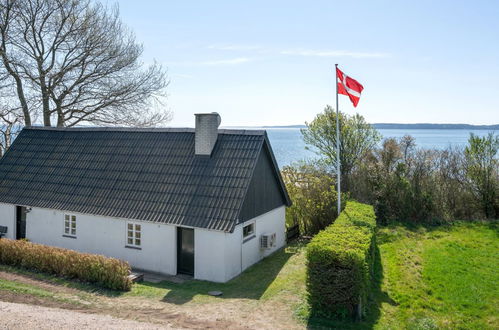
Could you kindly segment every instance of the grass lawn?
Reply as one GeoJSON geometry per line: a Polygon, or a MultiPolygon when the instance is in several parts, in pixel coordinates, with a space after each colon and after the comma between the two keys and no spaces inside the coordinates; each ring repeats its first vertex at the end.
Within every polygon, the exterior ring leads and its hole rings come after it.
{"type": "MultiPolygon", "coordinates": [[[[499,328],[499,226],[485,223],[459,223],[452,226],[410,228],[400,225],[380,228],[377,236],[379,250],[376,276],[369,314],[364,321],[357,323],[348,321],[336,322],[311,317],[306,301],[306,274],[304,250],[305,243],[295,243],[259,263],[228,283],[220,284],[201,281],[189,281],[182,284],[163,282],[158,284],[148,283],[135,284],[131,292],[119,293],[97,289],[91,286],[37,274],[31,275],[75,290],[79,299],[73,303],[93,305],[97,310],[110,302],[118,308],[135,308],[134,301],[140,302],[135,306],[144,306],[145,301],[161,304],[176,312],[195,313],[199,315],[219,312],[224,309],[230,310],[223,317],[247,319],[259,314],[261,319],[274,318],[268,323],[252,323],[256,328],[270,326],[285,328],[349,328],[404,329],[463,328],[470,329],[499,328]],[[224,291],[222,298],[211,297],[206,293],[212,290],[224,291]]],[[[54,293],[49,289],[29,283],[24,284],[0,278],[0,300],[3,292],[16,292],[45,299],[50,296],[57,301],[71,302],[75,294],[54,293]]],[[[17,271],[10,268],[0,266],[0,270],[17,271]]]]}
{"type": "Polygon", "coordinates": [[[425,228],[421,227],[410,230],[401,226],[396,226],[379,229],[378,242],[382,263],[381,295],[388,299],[380,299],[380,316],[376,323],[381,328],[395,328],[404,327],[416,329],[447,328],[465,328],[470,329],[499,328],[499,228],[498,224],[461,223],[446,227],[425,228]]]}

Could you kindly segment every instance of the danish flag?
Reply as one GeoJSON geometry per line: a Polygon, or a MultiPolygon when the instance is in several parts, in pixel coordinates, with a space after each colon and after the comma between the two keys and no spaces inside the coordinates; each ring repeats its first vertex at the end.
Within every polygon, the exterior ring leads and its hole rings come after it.
{"type": "Polygon", "coordinates": [[[340,70],[336,66],[337,86],[337,90],[338,94],[347,95],[350,99],[354,107],[356,107],[360,99],[361,93],[364,87],[360,83],[345,74],[340,70]]]}

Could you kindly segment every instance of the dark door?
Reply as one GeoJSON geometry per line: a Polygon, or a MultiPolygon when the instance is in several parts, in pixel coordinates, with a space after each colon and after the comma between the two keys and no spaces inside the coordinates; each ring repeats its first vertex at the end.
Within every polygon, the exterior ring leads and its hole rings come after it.
{"type": "Polygon", "coordinates": [[[17,206],[16,209],[16,239],[22,239],[26,237],[26,208],[22,206],[17,206]]]}
{"type": "Polygon", "coordinates": [[[193,229],[177,227],[177,273],[192,275],[194,275],[194,231],[193,229]]]}

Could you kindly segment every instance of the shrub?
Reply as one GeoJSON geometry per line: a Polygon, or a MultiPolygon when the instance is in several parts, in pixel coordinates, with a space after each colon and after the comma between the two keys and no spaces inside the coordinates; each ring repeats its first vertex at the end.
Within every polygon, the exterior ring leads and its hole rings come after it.
{"type": "Polygon", "coordinates": [[[347,207],[343,211],[335,221],[335,224],[340,225],[351,225],[368,227],[370,229],[375,229],[376,225],[376,218],[373,207],[369,205],[360,203],[355,201],[348,201],[347,207]]]}
{"type": "Polygon", "coordinates": [[[443,150],[431,149],[417,149],[413,138],[408,136],[398,139],[386,138],[381,146],[366,153],[360,163],[352,171],[350,178],[349,194],[354,199],[374,205],[378,223],[383,224],[402,221],[406,222],[436,224],[462,219],[473,220],[485,218],[497,219],[499,212],[499,136],[491,132],[488,136],[479,137],[471,134],[466,148],[450,147],[443,150]]]}
{"type": "Polygon", "coordinates": [[[128,263],[117,259],[105,257],[100,255],[87,254],[60,248],[52,247],[21,240],[0,239],[0,264],[14,266],[73,279],[77,279],[115,290],[130,290],[132,282],[128,277],[130,273],[130,267],[128,263]]]}
{"type": "Polygon", "coordinates": [[[372,206],[349,201],[344,210],[333,224],[315,236],[307,246],[307,278],[308,300],[314,314],[326,317],[337,317],[341,318],[356,315],[360,318],[364,313],[373,270],[375,241],[374,237],[376,222],[372,206]]]}
{"type": "Polygon", "coordinates": [[[313,235],[331,224],[337,213],[337,193],[335,189],[335,179],[328,172],[324,165],[319,163],[309,161],[296,163],[283,169],[282,174],[290,197],[294,204],[286,210],[286,223],[288,227],[298,224],[302,235],[313,235]]]}

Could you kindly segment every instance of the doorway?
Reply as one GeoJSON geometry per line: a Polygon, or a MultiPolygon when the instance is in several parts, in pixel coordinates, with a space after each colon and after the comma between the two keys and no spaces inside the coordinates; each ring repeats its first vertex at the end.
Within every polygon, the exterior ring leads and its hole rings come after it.
{"type": "Polygon", "coordinates": [[[22,239],[26,238],[26,207],[20,206],[16,206],[16,239],[22,239]]]}
{"type": "Polygon", "coordinates": [[[189,275],[194,276],[194,229],[187,228],[177,227],[177,273],[181,274],[185,274],[189,275]]]}

